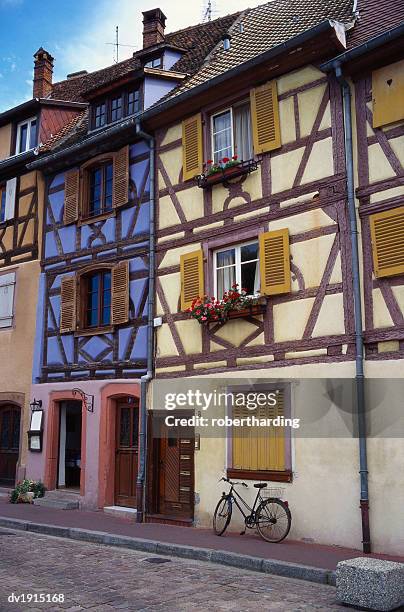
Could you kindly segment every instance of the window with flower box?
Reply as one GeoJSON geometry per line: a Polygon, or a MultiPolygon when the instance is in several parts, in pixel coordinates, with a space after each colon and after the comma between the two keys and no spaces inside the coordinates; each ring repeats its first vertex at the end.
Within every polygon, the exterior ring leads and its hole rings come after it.
{"type": "Polygon", "coordinates": [[[218,250],[214,252],[214,287],[215,295],[219,297],[236,285],[244,290],[247,295],[254,295],[259,292],[260,284],[259,251],[259,245],[258,241],[254,241],[218,250]]]}
{"type": "Polygon", "coordinates": [[[183,180],[196,179],[199,187],[204,188],[219,182],[225,183],[231,175],[234,177],[249,173],[257,169],[257,161],[260,155],[279,148],[281,144],[277,83],[273,80],[251,90],[249,100],[243,100],[225,108],[215,110],[210,114],[210,118],[204,125],[201,112],[184,120],[182,126],[183,166],[183,180]],[[203,142],[208,145],[204,150],[203,142]],[[208,130],[204,137],[203,130],[208,130]]]}

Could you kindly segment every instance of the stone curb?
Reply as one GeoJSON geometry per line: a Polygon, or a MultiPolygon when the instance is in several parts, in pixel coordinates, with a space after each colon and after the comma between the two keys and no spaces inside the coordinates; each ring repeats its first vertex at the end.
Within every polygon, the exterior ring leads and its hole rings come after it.
{"type": "Polygon", "coordinates": [[[150,540],[77,528],[64,527],[27,521],[5,517],[0,517],[0,527],[10,528],[53,536],[106,545],[122,547],[144,552],[210,562],[275,575],[335,586],[335,571],[273,559],[265,559],[221,550],[209,549],[150,540]]]}

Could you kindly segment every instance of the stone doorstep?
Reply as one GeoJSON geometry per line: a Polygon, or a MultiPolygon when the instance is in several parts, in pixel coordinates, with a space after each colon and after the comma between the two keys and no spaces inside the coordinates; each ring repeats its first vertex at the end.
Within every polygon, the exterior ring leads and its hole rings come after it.
{"type": "Polygon", "coordinates": [[[404,606],[404,564],[378,559],[361,557],[338,562],[336,572],[337,598],[341,603],[365,608],[382,612],[388,612],[404,606]]]}
{"type": "Polygon", "coordinates": [[[104,513],[109,515],[126,519],[132,522],[136,522],[137,510],[131,507],[115,506],[106,506],[102,509],[104,513]]]}
{"type": "Polygon", "coordinates": [[[139,538],[135,538],[108,533],[77,528],[64,527],[37,523],[5,517],[0,517],[0,527],[46,534],[56,537],[61,537],[113,546],[117,546],[145,552],[216,563],[264,573],[303,580],[326,585],[335,585],[335,572],[325,569],[273,559],[266,559],[220,550],[182,545],[139,538]]]}

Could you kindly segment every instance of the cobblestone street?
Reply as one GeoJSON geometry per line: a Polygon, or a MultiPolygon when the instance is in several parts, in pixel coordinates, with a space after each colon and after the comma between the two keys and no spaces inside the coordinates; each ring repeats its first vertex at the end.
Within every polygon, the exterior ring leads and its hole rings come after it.
{"type": "Polygon", "coordinates": [[[236,611],[261,610],[295,611],[308,610],[331,611],[345,609],[336,603],[334,587],[230,568],[207,563],[168,557],[158,557],[145,553],[21,532],[0,529],[0,612],[31,610],[67,610],[75,612],[86,609],[92,609],[98,612],[117,610],[179,611],[198,610],[232,610],[236,611]],[[8,602],[12,593],[17,596],[24,594],[64,594],[64,603],[26,603],[8,602]]]}

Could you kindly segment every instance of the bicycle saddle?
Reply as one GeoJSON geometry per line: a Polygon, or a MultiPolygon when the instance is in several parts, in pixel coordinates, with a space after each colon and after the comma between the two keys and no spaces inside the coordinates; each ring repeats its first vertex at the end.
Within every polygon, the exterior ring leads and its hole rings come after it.
{"type": "Polygon", "coordinates": [[[267,483],[257,483],[253,485],[254,487],[258,489],[262,489],[267,487],[267,483]]]}

